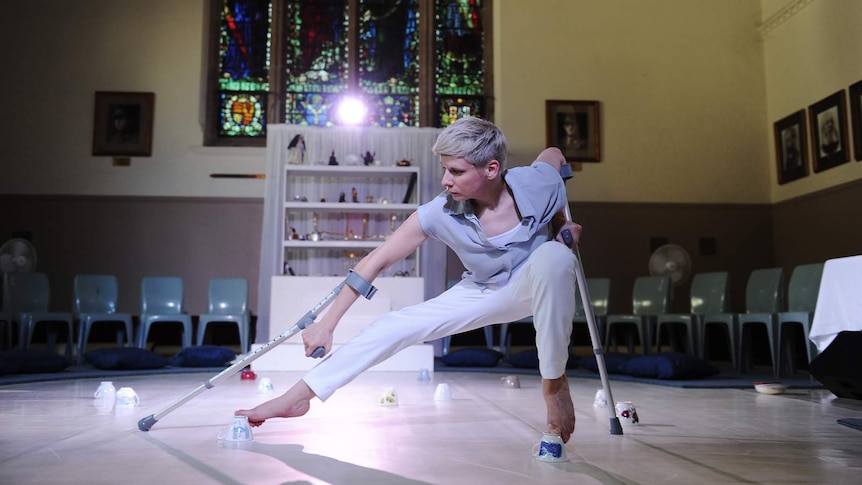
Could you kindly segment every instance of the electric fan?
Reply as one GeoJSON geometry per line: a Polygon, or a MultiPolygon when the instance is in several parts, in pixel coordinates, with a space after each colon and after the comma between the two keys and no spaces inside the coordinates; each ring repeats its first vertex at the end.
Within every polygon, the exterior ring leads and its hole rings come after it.
{"type": "Polygon", "coordinates": [[[24,239],[14,238],[5,242],[0,248],[0,270],[3,273],[22,272],[29,272],[35,269],[37,261],[37,256],[35,248],[30,242],[24,239]]]}
{"type": "Polygon", "coordinates": [[[691,259],[687,251],[680,246],[673,244],[665,244],[656,249],[650,257],[649,262],[649,271],[652,276],[670,276],[672,283],[676,286],[687,280],[690,275],[691,269],[691,259]]]}

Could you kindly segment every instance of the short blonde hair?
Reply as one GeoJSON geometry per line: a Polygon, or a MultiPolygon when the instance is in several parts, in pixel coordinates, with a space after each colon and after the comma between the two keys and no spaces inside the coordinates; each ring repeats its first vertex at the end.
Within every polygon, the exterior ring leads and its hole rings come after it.
{"type": "Polygon", "coordinates": [[[500,163],[501,169],[505,167],[507,152],[507,141],[502,131],[490,121],[473,117],[468,117],[459,119],[444,129],[438,137],[432,150],[437,155],[446,155],[465,159],[477,168],[485,167],[491,160],[496,160],[500,163]]]}

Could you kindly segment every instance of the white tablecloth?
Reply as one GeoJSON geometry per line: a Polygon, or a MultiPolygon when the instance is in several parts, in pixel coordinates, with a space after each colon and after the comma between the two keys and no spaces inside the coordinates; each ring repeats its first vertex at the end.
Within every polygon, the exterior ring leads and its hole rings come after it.
{"type": "Polygon", "coordinates": [[[839,332],[846,331],[862,330],[862,255],[842,258],[832,259],[825,262],[820,284],[817,302],[809,338],[815,345],[819,352],[823,352],[832,342],[839,332]]]}

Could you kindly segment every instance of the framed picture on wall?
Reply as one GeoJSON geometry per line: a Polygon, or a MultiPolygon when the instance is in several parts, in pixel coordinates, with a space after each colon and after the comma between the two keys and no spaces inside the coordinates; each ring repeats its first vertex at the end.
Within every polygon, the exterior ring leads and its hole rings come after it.
{"type": "Polygon", "coordinates": [[[849,161],[849,149],[848,142],[845,91],[841,90],[809,106],[810,129],[811,133],[813,167],[815,173],[840,165],[849,161]]]}
{"type": "Polygon", "coordinates": [[[597,162],[601,161],[599,101],[582,101],[546,100],[546,134],[547,146],[555,146],[561,149],[568,162],[597,162]]]}
{"type": "Polygon", "coordinates": [[[862,79],[850,86],[849,90],[851,122],[852,128],[855,161],[862,161],[862,79]]]}
{"type": "Polygon", "coordinates": [[[799,179],[808,175],[806,116],[804,110],[800,110],[774,123],[774,134],[778,179],[778,184],[784,184],[799,179]]]}
{"type": "Polygon", "coordinates": [[[94,156],[113,156],[117,157],[140,156],[151,156],[153,127],[154,93],[132,92],[96,92],[92,151],[94,156]]]}

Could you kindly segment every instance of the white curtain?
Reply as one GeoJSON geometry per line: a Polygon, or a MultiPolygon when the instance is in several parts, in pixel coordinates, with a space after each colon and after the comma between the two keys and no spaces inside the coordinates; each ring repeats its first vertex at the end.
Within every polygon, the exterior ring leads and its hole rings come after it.
{"type": "MultiPolygon", "coordinates": [[[[276,336],[269,335],[271,278],[282,273],[282,268],[278,268],[277,252],[282,250],[281,242],[284,238],[284,227],[281,211],[282,205],[285,201],[285,166],[288,156],[288,145],[298,133],[304,136],[306,146],[305,164],[327,164],[333,151],[340,164],[346,164],[352,156],[360,157],[368,151],[385,165],[393,165],[402,160],[409,160],[412,165],[420,167],[420,203],[427,202],[442,191],[440,183],[442,169],[431,149],[441,129],[433,128],[372,128],[338,127],[323,128],[292,125],[270,125],[267,129],[267,163],[265,196],[261,243],[257,309],[258,313],[256,341],[262,344],[276,336]]],[[[420,250],[420,276],[424,277],[426,299],[438,295],[446,288],[446,247],[439,242],[427,241],[420,250]]],[[[319,295],[322,300],[327,295],[319,295]]]]}

